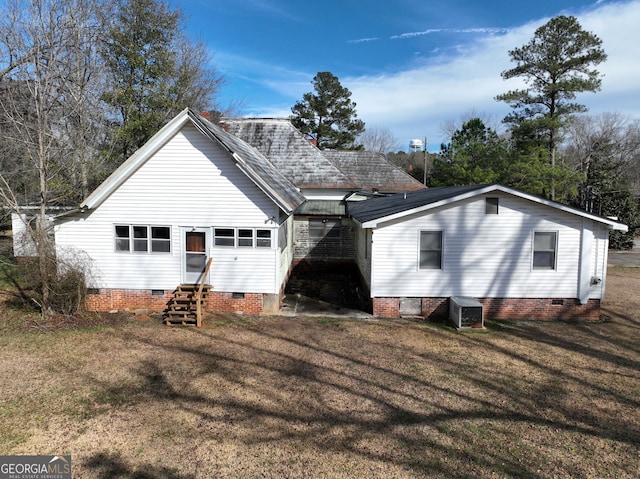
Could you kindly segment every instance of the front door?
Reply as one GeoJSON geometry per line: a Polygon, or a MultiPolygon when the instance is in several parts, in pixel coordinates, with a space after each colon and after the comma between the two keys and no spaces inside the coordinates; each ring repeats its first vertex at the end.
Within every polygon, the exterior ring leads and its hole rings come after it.
{"type": "Polygon", "coordinates": [[[202,280],[202,276],[204,272],[208,258],[207,253],[207,240],[208,228],[185,228],[183,231],[184,247],[182,272],[182,282],[185,284],[197,284],[202,280]]]}

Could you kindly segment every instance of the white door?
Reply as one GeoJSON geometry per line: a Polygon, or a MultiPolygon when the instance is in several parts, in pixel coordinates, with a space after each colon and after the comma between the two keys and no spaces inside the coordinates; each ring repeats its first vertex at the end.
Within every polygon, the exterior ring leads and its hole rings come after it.
{"type": "Polygon", "coordinates": [[[182,282],[185,284],[199,284],[202,278],[208,258],[207,253],[209,228],[182,228],[183,244],[182,267],[182,282]]]}

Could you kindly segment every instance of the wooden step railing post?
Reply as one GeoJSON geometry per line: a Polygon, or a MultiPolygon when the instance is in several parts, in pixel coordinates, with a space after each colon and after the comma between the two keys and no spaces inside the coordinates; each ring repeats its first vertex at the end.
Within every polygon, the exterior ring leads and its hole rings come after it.
{"type": "Polygon", "coordinates": [[[198,291],[194,294],[194,298],[196,301],[196,327],[202,327],[202,291],[209,271],[212,263],[213,258],[211,256],[208,261],[199,286],[198,291]]]}

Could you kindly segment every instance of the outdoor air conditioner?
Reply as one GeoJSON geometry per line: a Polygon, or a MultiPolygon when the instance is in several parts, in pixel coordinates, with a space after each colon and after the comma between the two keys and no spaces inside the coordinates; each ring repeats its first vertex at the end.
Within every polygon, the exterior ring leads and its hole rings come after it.
{"type": "Polygon", "coordinates": [[[471,297],[455,296],[450,298],[449,307],[449,318],[455,325],[457,329],[470,328],[484,328],[484,322],[483,307],[481,303],[471,297]]]}

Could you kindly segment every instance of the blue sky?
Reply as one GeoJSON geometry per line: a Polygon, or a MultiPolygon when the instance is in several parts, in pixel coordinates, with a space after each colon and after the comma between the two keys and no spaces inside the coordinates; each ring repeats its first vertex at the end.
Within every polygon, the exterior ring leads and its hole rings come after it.
{"type": "Polygon", "coordinates": [[[510,0],[450,0],[446,1],[400,0],[389,2],[362,0],[325,0],[321,2],[285,0],[173,0],[186,14],[188,31],[205,42],[214,54],[214,64],[227,79],[220,98],[223,104],[241,102],[240,115],[259,117],[286,117],[297,100],[313,89],[311,82],[317,71],[331,71],[351,93],[359,116],[367,125],[388,128],[398,140],[397,148],[406,150],[410,139],[428,137],[430,150],[437,151],[441,142],[447,140],[447,125],[458,124],[471,115],[481,116],[498,128],[509,108],[493,99],[496,95],[521,86],[518,80],[503,81],[499,73],[513,66],[509,61],[508,50],[528,43],[536,29],[552,17],[562,14],[576,16],[584,28],[600,37],[609,60],[597,68],[605,75],[601,92],[581,94],[577,99],[589,107],[590,113],[615,112],[640,119],[640,0],[544,0],[532,1],[510,0]]]}

